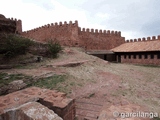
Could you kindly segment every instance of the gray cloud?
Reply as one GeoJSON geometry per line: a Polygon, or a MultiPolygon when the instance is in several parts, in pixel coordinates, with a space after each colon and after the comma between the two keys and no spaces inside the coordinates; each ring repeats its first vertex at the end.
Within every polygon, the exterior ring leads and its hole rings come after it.
{"type": "MultiPolygon", "coordinates": [[[[80,0],[82,1],[74,0],[67,1],[63,0],[57,0],[57,2],[58,2],[67,8],[72,10],[73,9],[81,11],[84,11],[87,19],[87,22],[91,24],[98,24],[96,25],[104,26],[105,29],[122,31],[122,36],[124,32],[125,34],[123,35],[129,35],[125,39],[130,39],[149,36],[156,35],[160,34],[160,15],[159,17],[160,12],[159,5],[160,5],[160,1],[158,0],[106,0],[80,0]]],[[[23,0],[23,2],[31,2],[49,11],[54,9],[54,5],[50,3],[53,0],[44,0],[46,1],[41,0],[37,1],[35,0],[23,0]]],[[[75,19],[79,16],[78,14],[74,15],[75,19]]],[[[64,21],[69,18],[64,17],[64,21]]],[[[63,14],[67,14],[65,10],[63,14]]]]}
{"type": "Polygon", "coordinates": [[[160,34],[160,19],[159,15],[160,11],[159,7],[160,1],[156,0],[140,0],[142,1],[136,0],[123,0],[119,1],[115,0],[103,0],[95,1],[89,0],[84,3],[83,3],[81,7],[87,11],[89,11],[90,15],[93,19],[91,20],[96,20],[93,22],[97,22],[102,25],[106,26],[107,29],[112,29],[119,30],[127,32],[128,31],[133,32],[138,34],[131,35],[136,38],[151,35],[160,34]],[[105,14],[105,13],[109,14],[109,19],[103,18],[96,18],[95,15],[97,13],[101,13],[105,14]]]}
{"type": "Polygon", "coordinates": [[[33,3],[47,10],[51,10],[55,8],[54,7],[51,3],[51,0],[37,0],[39,1],[35,0],[22,0],[23,2],[28,3],[33,3]]]}
{"type": "Polygon", "coordinates": [[[150,36],[155,35],[155,36],[160,35],[160,18],[158,19],[157,19],[154,21],[147,23],[149,24],[144,24],[141,28],[141,32],[145,35],[146,35],[150,36]]]}

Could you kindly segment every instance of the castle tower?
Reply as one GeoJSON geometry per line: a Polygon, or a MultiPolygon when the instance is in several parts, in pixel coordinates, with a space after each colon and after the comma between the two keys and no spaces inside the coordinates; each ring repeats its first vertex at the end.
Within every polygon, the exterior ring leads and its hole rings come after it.
{"type": "Polygon", "coordinates": [[[0,32],[3,33],[22,33],[22,24],[21,20],[13,19],[14,18],[8,19],[4,16],[5,15],[0,14],[0,32]]]}

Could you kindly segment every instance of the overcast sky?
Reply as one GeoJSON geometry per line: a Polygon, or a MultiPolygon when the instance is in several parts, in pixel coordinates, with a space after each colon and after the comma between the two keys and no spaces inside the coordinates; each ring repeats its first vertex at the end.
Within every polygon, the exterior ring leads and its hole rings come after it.
{"type": "Polygon", "coordinates": [[[68,21],[66,22],[78,20],[79,26],[82,28],[92,28],[97,29],[108,30],[121,31],[123,36],[127,39],[141,38],[144,37],[151,36],[155,35],[156,36],[160,34],[160,0],[1,0],[0,5],[0,14],[4,14],[8,18],[14,17],[12,18],[22,19],[23,31],[29,30],[46,24],[58,22],[63,21],[61,22],[68,21]]]}

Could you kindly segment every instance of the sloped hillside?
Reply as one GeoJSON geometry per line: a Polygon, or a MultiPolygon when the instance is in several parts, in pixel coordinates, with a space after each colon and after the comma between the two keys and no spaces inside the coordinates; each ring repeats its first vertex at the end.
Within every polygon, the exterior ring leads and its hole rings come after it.
{"type": "MultiPolygon", "coordinates": [[[[44,87],[52,89],[56,89],[67,93],[68,97],[75,98],[80,103],[77,103],[79,106],[90,110],[90,111],[85,110],[77,109],[77,115],[79,118],[83,116],[93,120],[100,114],[108,117],[104,119],[114,118],[112,113],[116,110],[117,111],[145,111],[152,111],[160,113],[160,107],[159,109],[160,101],[159,102],[160,94],[160,83],[159,85],[160,72],[159,74],[160,67],[146,66],[139,66],[126,64],[112,63],[108,63],[108,62],[93,56],[87,55],[83,49],[79,48],[68,47],[64,47],[62,51],[59,53],[59,57],[55,59],[47,58],[44,57],[42,62],[36,63],[31,63],[24,66],[20,66],[16,68],[8,70],[0,70],[1,73],[6,73],[9,75],[20,74],[26,76],[21,78],[15,78],[22,81],[30,86],[37,86],[44,87]],[[88,106],[83,104],[84,102],[97,104],[102,107],[96,109],[99,112],[94,113],[95,108],[94,105],[88,106]]],[[[8,78],[3,77],[4,80],[8,78]]]]}

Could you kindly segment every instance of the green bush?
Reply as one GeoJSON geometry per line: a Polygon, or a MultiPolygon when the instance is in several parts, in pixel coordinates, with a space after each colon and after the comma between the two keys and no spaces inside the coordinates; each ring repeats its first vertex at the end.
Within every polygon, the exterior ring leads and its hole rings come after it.
{"type": "Polygon", "coordinates": [[[11,34],[9,35],[4,34],[0,34],[0,54],[3,55],[4,58],[12,58],[18,55],[20,55],[25,54],[28,50],[34,54],[39,55],[44,54],[44,56],[49,57],[55,58],[59,55],[58,54],[62,49],[61,45],[57,41],[56,39],[52,40],[49,40],[47,44],[40,43],[31,41],[30,39],[25,38],[11,34]],[[44,50],[46,51],[43,51],[44,50]]]}
{"type": "Polygon", "coordinates": [[[48,46],[48,55],[53,58],[56,58],[58,54],[62,49],[61,44],[60,46],[59,42],[57,42],[57,40],[52,41],[54,40],[49,40],[47,44],[48,46]]]}
{"type": "Polygon", "coordinates": [[[18,37],[20,36],[10,35],[5,35],[5,37],[1,38],[0,41],[1,41],[0,48],[0,54],[3,54],[5,58],[10,58],[14,57],[18,55],[25,54],[29,47],[30,46],[32,45],[32,41],[26,38],[18,37]]]}

